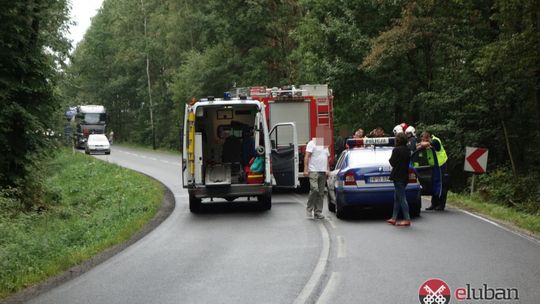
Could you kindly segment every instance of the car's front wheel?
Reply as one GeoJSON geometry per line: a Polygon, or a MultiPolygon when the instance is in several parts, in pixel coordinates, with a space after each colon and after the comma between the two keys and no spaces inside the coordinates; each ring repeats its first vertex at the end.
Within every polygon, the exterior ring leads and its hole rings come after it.
{"type": "Polygon", "coordinates": [[[331,198],[330,190],[329,189],[327,197],[328,201],[328,210],[331,212],[335,213],[336,211],[336,206],[333,202],[331,198]]]}

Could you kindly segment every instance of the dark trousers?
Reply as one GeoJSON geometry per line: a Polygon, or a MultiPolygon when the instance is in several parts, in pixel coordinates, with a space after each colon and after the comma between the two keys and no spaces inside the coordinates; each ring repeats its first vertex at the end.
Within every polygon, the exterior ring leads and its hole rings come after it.
{"type": "Polygon", "coordinates": [[[441,171],[442,187],[442,189],[440,197],[437,195],[432,195],[431,202],[431,206],[435,208],[444,209],[446,205],[447,195],[448,190],[449,176],[447,170],[447,163],[444,164],[444,165],[440,167],[441,171]]]}

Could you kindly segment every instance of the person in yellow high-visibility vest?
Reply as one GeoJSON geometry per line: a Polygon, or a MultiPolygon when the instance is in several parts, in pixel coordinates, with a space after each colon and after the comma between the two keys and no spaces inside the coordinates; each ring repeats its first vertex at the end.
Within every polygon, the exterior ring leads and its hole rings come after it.
{"type": "Polygon", "coordinates": [[[431,206],[425,209],[428,210],[437,210],[441,211],[445,209],[448,187],[447,161],[448,157],[441,140],[428,131],[424,131],[421,135],[421,142],[417,144],[417,149],[425,148],[429,165],[433,167],[432,182],[432,193],[431,206]]]}

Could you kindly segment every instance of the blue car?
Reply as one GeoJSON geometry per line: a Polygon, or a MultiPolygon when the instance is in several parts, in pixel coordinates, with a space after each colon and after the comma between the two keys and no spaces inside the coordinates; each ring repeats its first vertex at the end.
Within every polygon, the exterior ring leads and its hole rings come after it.
{"type": "MultiPolygon", "coordinates": [[[[366,138],[355,140],[347,140],[349,148],[342,152],[333,171],[329,174],[327,182],[329,192],[328,207],[331,212],[336,212],[336,216],[341,219],[345,217],[348,209],[361,209],[366,210],[375,209],[392,210],[394,202],[394,183],[389,179],[392,168],[389,163],[392,152],[394,138],[366,138]]],[[[415,170],[411,167],[409,171],[409,180],[406,190],[406,194],[411,216],[419,216],[421,208],[421,186],[418,180],[415,170]]]]}

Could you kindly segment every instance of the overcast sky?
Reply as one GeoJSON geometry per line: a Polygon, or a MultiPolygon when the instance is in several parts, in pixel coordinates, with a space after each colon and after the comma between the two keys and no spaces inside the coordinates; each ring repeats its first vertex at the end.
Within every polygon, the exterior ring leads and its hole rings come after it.
{"type": "Polygon", "coordinates": [[[91,23],[91,18],[95,15],[102,4],[103,0],[70,0],[72,8],[71,9],[71,20],[77,23],[71,27],[68,37],[71,40],[74,48],[80,40],[81,41],[86,31],[89,27],[91,23]]]}

